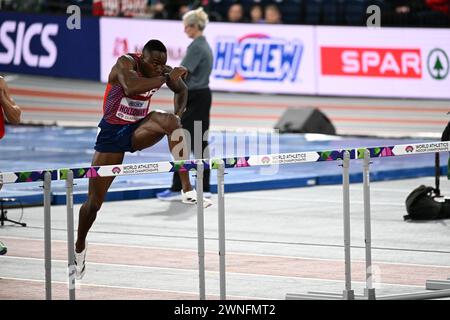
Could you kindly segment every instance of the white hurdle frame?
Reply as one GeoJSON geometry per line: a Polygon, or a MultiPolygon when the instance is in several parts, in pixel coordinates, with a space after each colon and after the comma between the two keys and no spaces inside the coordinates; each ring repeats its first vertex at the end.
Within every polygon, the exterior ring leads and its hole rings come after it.
{"type": "MultiPolygon", "coordinates": [[[[202,159],[134,164],[124,164],[93,167],[13,172],[0,173],[0,181],[4,184],[44,181],[44,220],[45,260],[45,295],[48,300],[52,299],[51,262],[51,180],[66,180],[66,197],[67,215],[69,299],[75,300],[74,235],[73,204],[73,180],[76,179],[126,175],[146,174],[177,171],[175,165],[185,166],[183,170],[197,170],[196,185],[198,199],[197,204],[197,224],[199,268],[199,296],[201,300],[206,299],[205,280],[204,214],[203,199],[203,172],[205,163],[211,169],[217,169],[219,253],[220,265],[220,299],[226,300],[225,224],[224,182],[225,168],[234,168],[254,166],[267,166],[275,164],[299,163],[343,160],[343,203],[344,225],[345,275],[345,289],[342,294],[330,293],[318,293],[306,295],[287,294],[286,299],[295,299],[301,296],[306,299],[341,299],[358,299],[362,298],[375,299],[375,290],[372,285],[371,231],[370,212],[370,158],[442,152],[450,152],[450,141],[439,141],[404,145],[352,148],[336,150],[318,151],[238,157],[231,158],[234,165],[230,166],[226,159],[202,159]],[[364,205],[364,214],[366,262],[366,286],[363,296],[355,296],[351,286],[350,231],[349,169],[350,160],[364,158],[363,171],[364,205]],[[371,155],[369,150],[382,149],[388,149],[387,154],[371,155]],[[320,159],[324,152],[328,153],[338,153],[335,157],[320,159]],[[359,157],[357,153],[364,149],[364,157],[359,157]],[[238,164],[243,158],[245,165],[238,164]]],[[[429,299],[450,296],[450,281],[434,282],[429,284],[439,291],[423,292],[401,295],[382,296],[377,298],[382,300],[391,299],[429,299]]]]}
{"type": "Polygon", "coordinates": [[[73,202],[73,172],[69,171],[67,176],[66,185],[66,198],[67,220],[67,237],[68,269],[69,300],[75,300],[75,277],[76,269],[75,271],[74,242],[74,225],[73,202]]]}
{"type": "Polygon", "coordinates": [[[203,188],[203,184],[204,166],[201,160],[197,162],[196,184],[197,200],[197,225],[198,241],[199,275],[199,294],[200,300],[206,300],[205,277],[205,250],[204,229],[204,225],[203,188]]]}
{"type": "Polygon", "coordinates": [[[366,287],[364,290],[364,296],[369,300],[376,300],[375,289],[373,286],[373,275],[371,247],[371,216],[370,193],[370,152],[367,150],[364,151],[363,170],[363,192],[364,214],[364,223],[365,245],[366,274],[366,287]]]}
{"type": "Polygon", "coordinates": [[[349,175],[350,155],[348,151],[345,151],[342,163],[343,173],[342,175],[343,179],[343,207],[344,251],[345,275],[345,287],[342,293],[342,297],[340,294],[324,292],[312,292],[305,294],[292,294],[290,293],[286,294],[286,300],[333,300],[337,299],[350,300],[354,300],[355,298],[354,290],[352,289],[351,274],[351,256],[350,213],[350,182],[349,175]]]}
{"type": "Polygon", "coordinates": [[[51,268],[52,263],[51,262],[51,175],[49,171],[44,174],[44,183],[43,187],[44,191],[44,245],[45,273],[45,280],[46,300],[52,300],[52,288],[51,281],[52,277],[51,268]]]}
{"type": "Polygon", "coordinates": [[[226,243],[225,230],[225,189],[224,180],[225,172],[224,161],[220,160],[218,164],[217,175],[217,183],[218,205],[218,222],[219,244],[219,266],[220,288],[220,300],[226,300],[226,271],[225,248],[226,243]]]}
{"type": "MultiPolygon", "coordinates": [[[[370,198],[370,151],[364,150],[363,175],[363,194],[364,214],[365,248],[366,276],[366,285],[363,296],[356,296],[352,295],[351,284],[348,283],[350,279],[347,274],[348,270],[347,264],[350,263],[350,257],[346,250],[351,244],[344,245],[346,270],[345,277],[345,289],[342,296],[334,293],[314,292],[306,294],[286,294],[286,300],[337,300],[341,299],[346,300],[361,299],[376,300],[424,300],[450,297],[450,281],[445,281],[428,280],[426,283],[426,289],[436,291],[423,291],[411,293],[387,295],[376,297],[375,290],[373,283],[371,247],[371,221],[370,198]]],[[[347,200],[345,187],[346,183],[345,158],[344,161],[344,171],[343,175],[344,195],[344,222],[346,218],[346,204],[347,200]]],[[[344,240],[348,236],[344,226],[344,240]]]]}
{"type": "Polygon", "coordinates": [[[370,175],[369,171],[370,163],[370,155],[367,149],[365,150],[364,165],[363,164],[364,180],[364,214],[365,236],[366,258],[366,287],[364,290],[364,294],[367,299],[372,300],[421,300],[441,298],[450,297],[450,288],[443,289],[436,291],[423,291],[411,293],[387,295],[376,297],[375,290],[372,286],[372,270],[371,247],[371,231],[370,208],[370,175]]]}

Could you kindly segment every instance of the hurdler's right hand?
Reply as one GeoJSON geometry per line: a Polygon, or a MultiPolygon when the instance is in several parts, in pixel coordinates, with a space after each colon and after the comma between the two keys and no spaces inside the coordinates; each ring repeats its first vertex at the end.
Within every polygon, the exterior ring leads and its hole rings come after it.
{"type": "Polygon", "coordinates": [[[169,76],[172,81],[174,80],[178,80],[181,77],[187,73],[187,69],[185,67],[179,66],[174,68],[170,71],[169,76]]]}

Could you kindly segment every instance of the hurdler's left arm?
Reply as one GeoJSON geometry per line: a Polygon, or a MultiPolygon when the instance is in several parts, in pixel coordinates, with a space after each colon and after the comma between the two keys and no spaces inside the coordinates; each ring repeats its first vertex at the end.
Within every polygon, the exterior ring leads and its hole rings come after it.
{"type": "Polygon", "coordinates": [[[11,98],[8,87],[5,80],[0,76],[0,113],[2,108],[8,122],[12,124],[19,124],[21,117],[21,111],[12,98],[11,98]]]}

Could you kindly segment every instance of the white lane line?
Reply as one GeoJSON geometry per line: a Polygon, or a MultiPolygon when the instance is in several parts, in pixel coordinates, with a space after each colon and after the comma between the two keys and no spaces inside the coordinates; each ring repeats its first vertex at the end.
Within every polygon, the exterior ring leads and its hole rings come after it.
{"type": "MultiPolygon", "coordinates": [[[[131,290],[152,291],[161,292],[165,293],[184,294],[194,295],[197,296],[199,292],[178,291],[172,290],[156,289],[135,287],[117,286],[106,285],[100,284],[84,283],[78,279],[76,282],[76,286],[81,286],[81,287],[85,286],[102,288],[121,289],[131,290]]],[[[35,279],[18,278],[12,277],[0,277],[0,279],[19,281],[25,281],[43,283],[45,282],[45,280],[35,279]]],[[[272,299],[257,297],[249,296],[231,295],[227,295],[227,298],[253,299],[270,300],[272,299]]],[[[67,282],[57,281],[52,280],[52,284],[62,284],[67,285],[67,282]]],[[[213,296],[219,296],[219,294],[206,294],[213,296]]]]}
{"type": "MultiPolygon", "coordinates": [[[[260,274],[240,272],[233,272],[227,271],[226,274],[228,275],[246,277],[250,276],[255,277],[269,278],[276,279],[280,279],[308,281],[314,281],[335,282],[344,283],[346,280],[334,279],[318,278],[302,277],[292,276],[276,275],[260,274]]],[[[142,269],[147,270],[172,271],[179,271],[191,273],[197,276],[198,269],[186,269],[174,267],[173,268],[167,267],[139,266],[141,265],[112,264],[110,263],[88,262],[90,265],[127,268],[142,269]]],[[[24,260],[44,262],[44,258],[19,257],[13,256],[5,256],[1,258],[7,258],[13,260],[24,260]]],[[[423,286],[392,283],[388,283],[382,282],[382,285],[394,286],[411,287],[421,287],[423,286]]],[[[60,260],[52,259],[52,262],[59,263],[63,264],[64,266],[68,265],[66,260],[60,260]]],[[[213,275],[219,275],[219,271],[215,271],[207,270],[206,273],[213,275]]],[[[352,283],[355,283],[364,285],[367,282],[363,281],[357,281],[353,280],[352,283]]]]}
{"type": "Polygon", "coordinates": [[[345,129],[343,125],[337,127],[337,131],[339,135],[359,135],[369,137],[392,138],[409,138],[413,139],[420,138],[430,138],[434,139],[436,138],[440,138],[442,133],[440,132],[419,132],[411,130],[407,131],[405,130],[391,131],[383,130],[383,132],[378,132],[375,134],[370,134],[368,131],[366,126],[355,125],[353,129],[348,126],[345,129]]]}
{"type": "MultiPolygon", "coordinates": [[[[345,261],[342,259],[320,258],[309,257],[293,256],[283,255],[263,254],[240,252],[235,252],[227,251],[227,255],[237,255],[255,257],[262,257],[285,258],[290,259],[311,260],[322,261],[341,262],[345,261]]],[[[106,246],[122,248],[128,248],[147,249],[156,250],[179,251],[185,252],[198,253],[198,250],[194,249],[161,247],[149,246],[129,245],[115,244],[95,242],[89,242],[90,245],[106,246]]],[[[399,266],[433,267],[436,268],[450,268],[450,265],[446,266],[441,265],[425,264],[406,263],[398,262],[392,262],[378,261],[378,264],[383,264],[399,266]]],[[[2,239],[30,240],[44,242],[44,240],[40,239],[24,237],[10,236],[2,235],[2,239]]],[[[365,260],[352,260],[352,263],[365,263],[365,260]]],[[[210,250],[205,250],[205,253],[218,254],[218,252],[210,250]]],[[[53,240],[52,238],[52,242],[67,243],[65,240],[53,240]]],[[[364,249],[363,247],[358,249],[364,249]]]]}
{"type": "MultiPolygon", "coordinates": [[[[317,200],[313,200],[300,198],[290,198],[267,196],[263,196],[241,195],[237,195],[229,194],[226,198],[243,199],[263,200],[270,201],[295,202],[300,203],[306,203],[304,202],[313,203],[342,203],[342,200],[328,200],[321,198],[317,200]]],[[[405,207],[404,203],[381,202],[371,201],[371,205],[380,205],[390,206],[390,207],[394,206],[405,207]]],[[[362,204],[365,202],[356,200],[351,200],[352,204],[362,204]]]]}

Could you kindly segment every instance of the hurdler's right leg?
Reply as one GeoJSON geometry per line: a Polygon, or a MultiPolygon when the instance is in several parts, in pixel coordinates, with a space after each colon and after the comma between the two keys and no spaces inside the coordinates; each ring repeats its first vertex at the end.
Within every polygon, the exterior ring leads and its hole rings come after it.
{"type": "Polygon", "coordinates": [[[89,182],[89,192],[88,199],[82,205],[79,212],[78,231],[78,235],[76,243],[76,252],[82,252],[85,247],[85,243],[88,232],[93,224],[97,216],[97,213],[100,209],[103,203],[108,189],[115,177],[106,177],[104,178],[91,178],[89,182]]]}
{"type": "MultiPolygon", "coordinates": [[[[89,178],[89,185],[88,198],[86,201],[81,207],[79,212],[78,231],[78,235],[75,247],[76,252],[80,253],[84,250],[87,234],[95,220],[98,212],[103,204],[106,194],[115,177],[105,177],[103,178],[89,178]]],[[[103,153],[95,152],[92,166],[106,165],[121,164],[123,160],[124,154],[122,153],[103,153]]]]}

